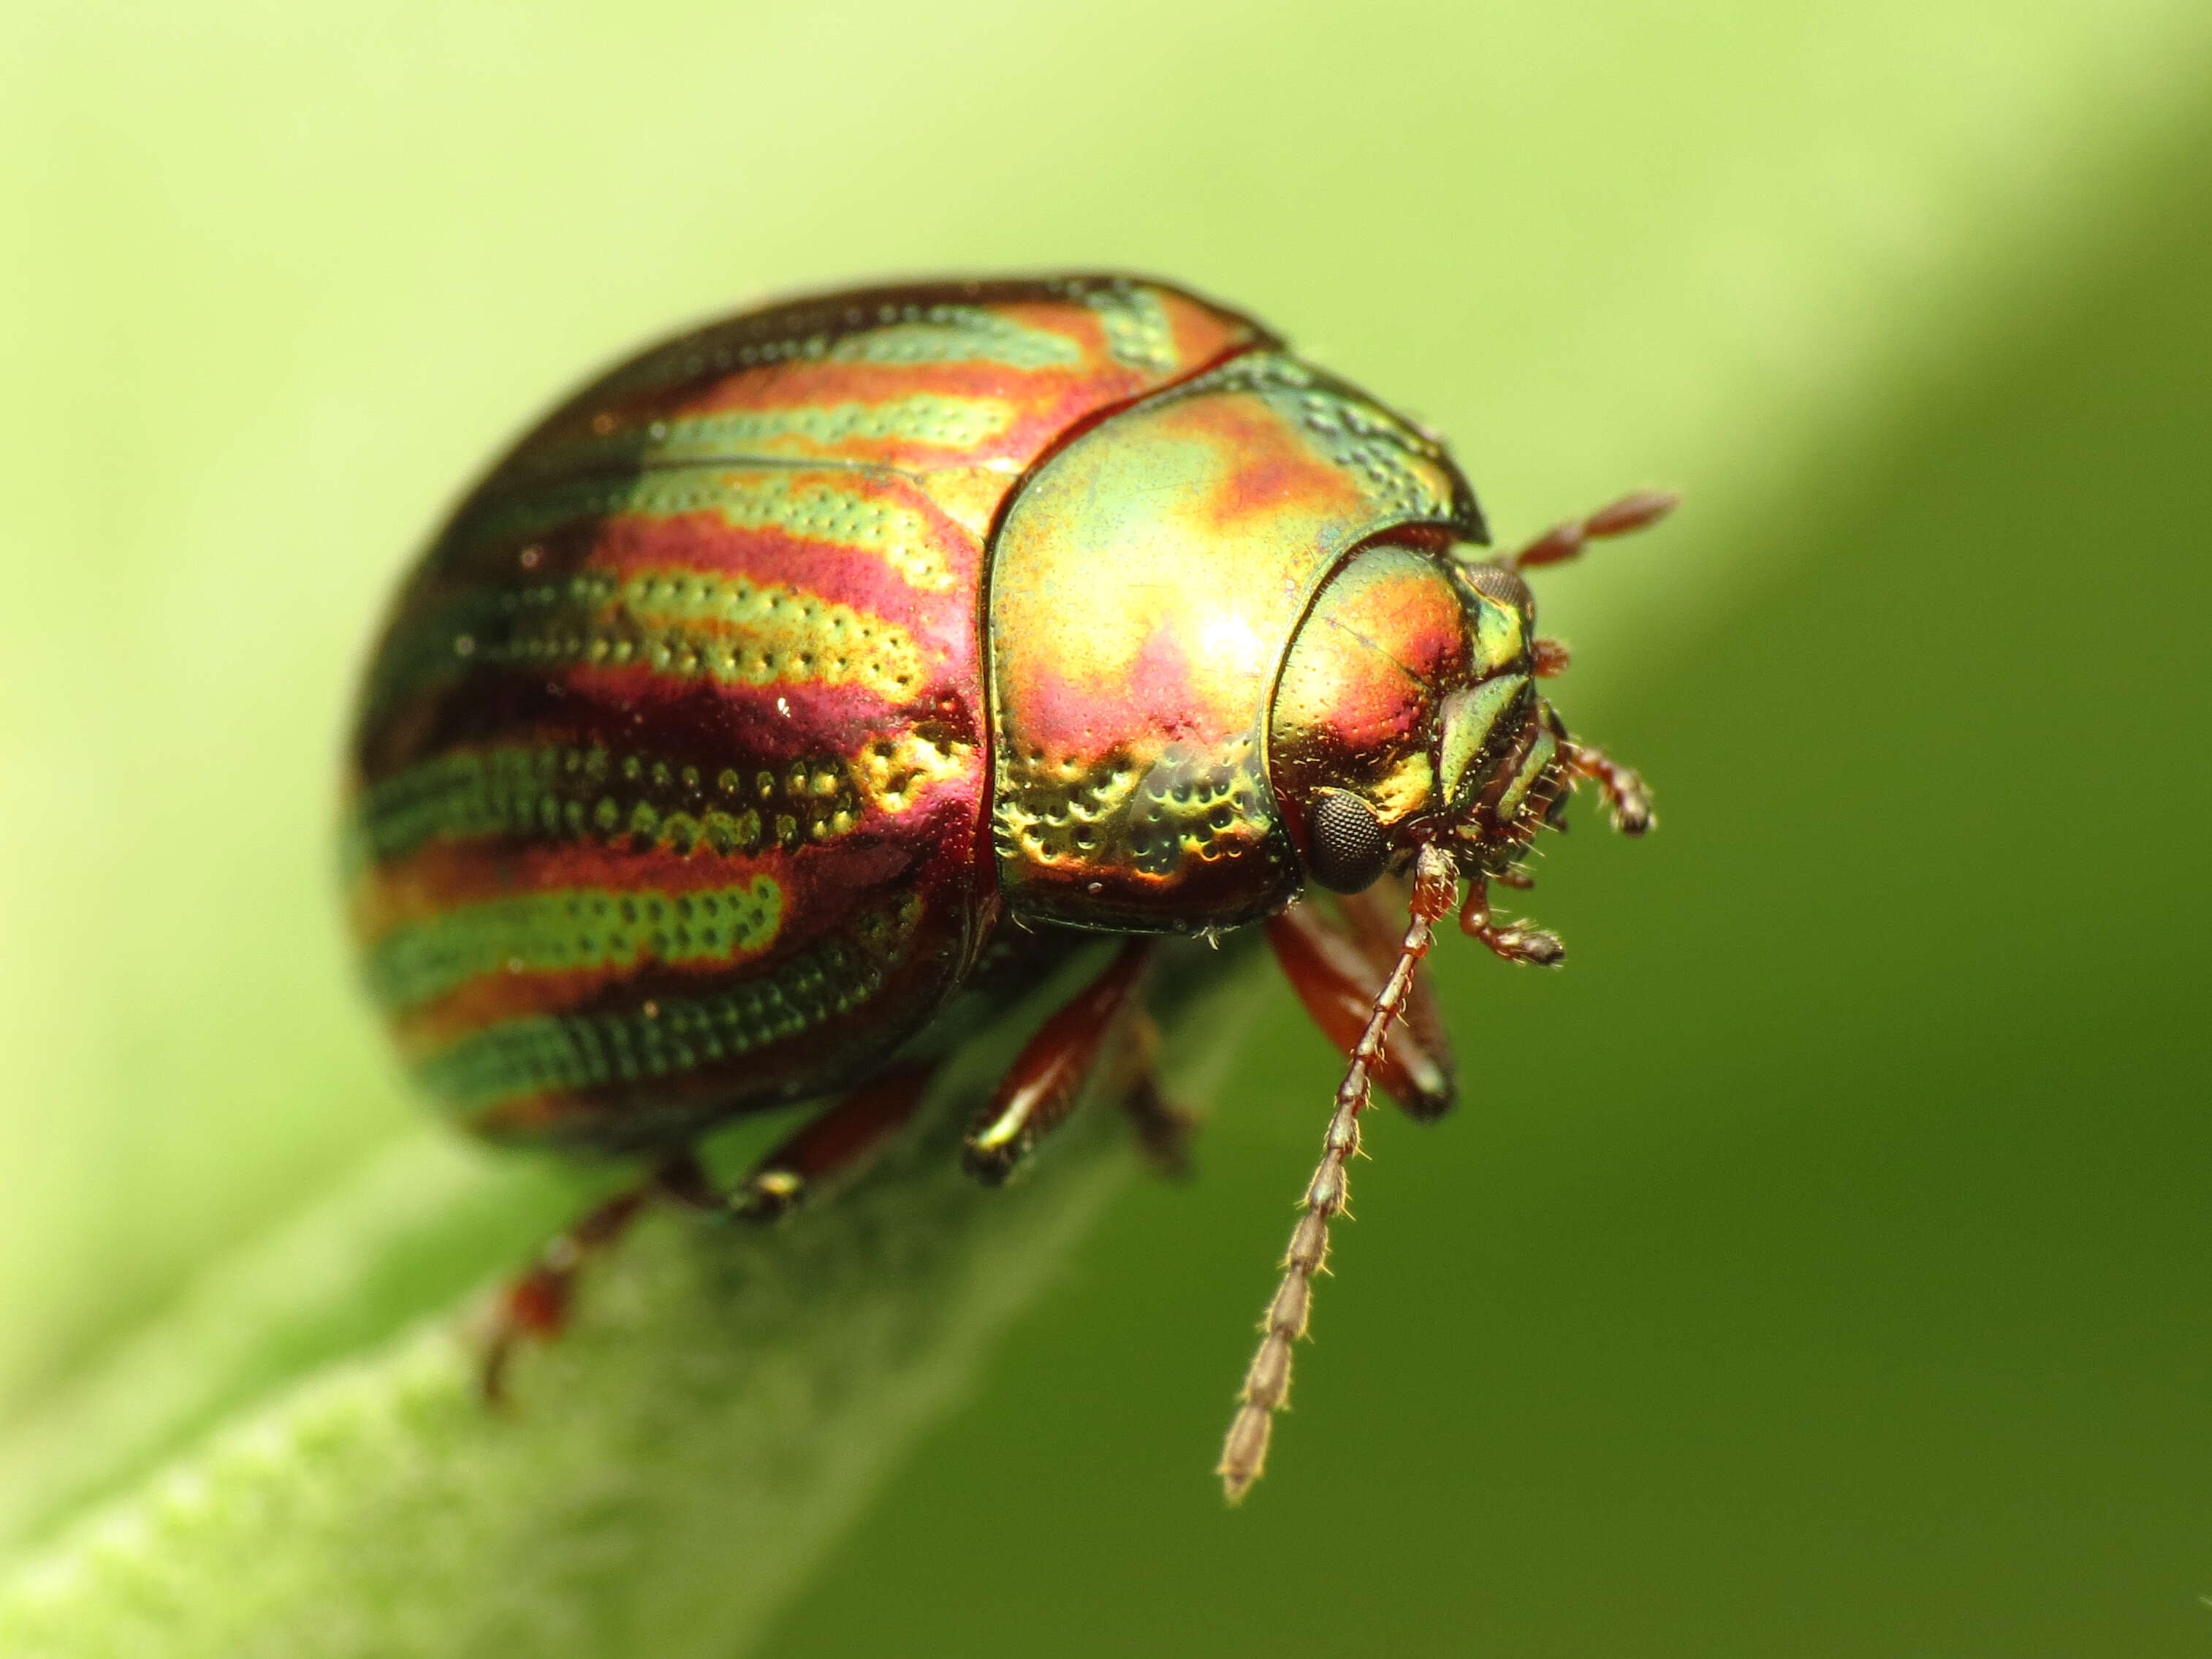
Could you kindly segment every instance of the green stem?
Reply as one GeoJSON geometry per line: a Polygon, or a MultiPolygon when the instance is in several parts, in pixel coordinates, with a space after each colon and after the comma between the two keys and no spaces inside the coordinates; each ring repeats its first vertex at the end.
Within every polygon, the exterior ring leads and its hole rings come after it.
{"type": "MultiPolygon", "coordinates": [[[[1093,1103],[1006,1190],[984,1191],[959,1174],[956,1143],[1024,1029],[1018,1019],[962,1053],[913,1134],[839,1198],[764,1233],[657,1212],[590,1275],[576,1328],[519,1364],[512,1412],[488,1411],[477,1388],[476,1295],[367,1347],[343,1352],[396,1251],[421,1248],[422,1224],[392,1225],[380,1206],[423,1210],[419,1191],[339,1201],[331,1222],[216,1290],[125,1356],[71,1408],[109,1449],[104,1469],[54,1456],[72,1425],[51,1417],[0,1455],[31,1480],[18,1519],[104,1486],[107,1500],[61,1525],[0,1589],[0,1650],[21,1658],[157,1650],[166,1656],[691,1653],[726,1659],[757,1632],[927,1425],[956,1400],[988,1343],[1043,1285],[1132,1170],[1122,1126],[1093,1103]],[[319,1309],[306,1291],[319,1285],[352,1310],[319,1309]],[[299,1261],[306,1237],[320,1237],[319,1261],[299,1261]],[[288,1255],[307,1287],[283,1290],[288,1255]]],[[[1256,984],[1246,955],[1180,948],[1160,990],[1170,1082],[1185,1099],[1203,1093],[1224,1068],[1256,984]]],[[[511,1263],[517,1228],[543,1224],[548,1187],[483,1176],[428,1200],[449,1228],[463,1215],[480,1275],[511,1263]]]]}

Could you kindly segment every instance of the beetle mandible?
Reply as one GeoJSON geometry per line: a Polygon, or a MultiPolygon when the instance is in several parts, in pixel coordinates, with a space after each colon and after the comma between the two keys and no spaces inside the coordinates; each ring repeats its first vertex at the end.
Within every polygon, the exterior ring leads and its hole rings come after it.
{"type": "Polygon", "coordinates": [[[1656,520],[1674,497],[1636,494],[1496,561],[1474,494],[1440,443],[1356,389],[1301,361],[1256,321],[1163,283],[1110,275],[911,284],[800,301],[713,323],[620,365],[546,416],[468,495],[404,584],[371,662],[351,748],[347,830],[349,906],[369,984],[417,1081],[460,1125],[489,1137],[656,1156],[654,1174],[562,1235],[509,1291],[486,1368],[493,1392],[514,1340],[560,1328],[580,1261],[656,1196],[769,1218],[855,1165],[913,1114],[931,1075],[913,1048],[957,992],[1007,1003],[1040,969],[1103,933],[1123,940],[1102,973],[1033,1036],[965,1142],[972,1172],[997,1182],[1111,1063],[1145,1146],[1172,1161],[1184,1126],[1149,1076],[1146,964],[1163,936],[1264,924],[1281,966],[1349,1066],[1218,1471],[1233,1500],[1259,1475],[1373,1082],[1420,1118],[1451,1103],[1452,1067],[1419,963],[1444,913],[1505,959],[1547,965],[1564,954],[1551,933],[1492,917],[1489,884],[1527,886],[1523,854],[1588,780],[1628,834],[1652,822],[1640,779],[1570,735],[1536,684],[1565,666],[1519,573],[1656,520]],[[725,1118],[805,1100],[824,1109],[730,1192],[712,1190],[689,1149],[725,1118]]]}

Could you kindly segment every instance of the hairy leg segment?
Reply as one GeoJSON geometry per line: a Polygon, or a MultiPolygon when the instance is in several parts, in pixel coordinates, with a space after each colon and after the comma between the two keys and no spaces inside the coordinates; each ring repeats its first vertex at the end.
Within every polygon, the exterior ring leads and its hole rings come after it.
{"type": "MultiPolygon", "coordinates": [[[[556,1339],[568,1322],[580,1279],[592,1260],[611,1250],[649,1205],[665,1202],[738,1222],[770,1223],[859,1172],[914,1117],[938,1071],[935,1063],[894,1066],[805,1121],[731,1188],[719,1187],[690,1150],[668,1157],[547,1243],[536,1261],[506,1287],[484,1352],[482,1381],[487,1400],[502,1401],[514,1354],[524,1342],[556,1339]]],[[[1190,1119],[1165,1097],[1155,1073],[1158,1033],[1139,1000],[1154,942],[1135,938],[1124,944],[1097,977],[1049,1018],[1021,1052],[966,1139],[963,1161],[987,1185],[1002,1182],[1041,1137],[1068,1115],[1093,1075],[1108,1067],[1141,1151],[1162,1174],[1181,1174],[1187,1166],[1190,1119]]]]}

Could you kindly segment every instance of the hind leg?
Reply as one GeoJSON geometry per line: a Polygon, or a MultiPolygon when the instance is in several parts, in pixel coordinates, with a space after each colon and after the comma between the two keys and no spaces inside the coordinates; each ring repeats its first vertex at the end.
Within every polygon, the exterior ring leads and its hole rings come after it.
{"type": "Polygon", "coordinates": [[[544,1245],[534,1263],[508,1284],[501,1298],[483,1357],[481,1386],[486,1400],[495,1404],[505,1401],[507,1376],[515,1350],[526,1340],[550,1341],[559,1335],[568,1324],[579,1279],[590,1259],[611,1249],[652,1200],[660,1194],[672,1172],[679,1180],[696,1166],[688,1151],[656,1167],[640,1181],[616,1193],[544,1245]]]}
{"type": "Polygon", "coordinates": [[[843,1097],[808,1121],[758,1163],[733,1189],[720,1191],[690,1150],[668,1157],[638,1182],[610,1197],[543,1248],[538,1261],[509,1285],[501,1299],[484,1355],[482,1379],[485,1397],[496,1403],[504,1398],[506,1375],[516,1348],[526,1340],[551,1341],[566,1328],[580,1279],[592,1260],[611,1250],[650,1203],[664,1201],[748,1221],[770,1221],[794,1208],[825,1186],[857,1173],[913,1115],[935,1073],[934,1065],[898,1067],[843,1097]]]}

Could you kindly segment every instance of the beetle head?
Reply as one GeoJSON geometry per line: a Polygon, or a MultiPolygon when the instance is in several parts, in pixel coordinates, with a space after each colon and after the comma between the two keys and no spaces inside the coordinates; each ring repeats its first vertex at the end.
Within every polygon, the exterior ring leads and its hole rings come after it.
{"type": "Polygon", "coordinates": [[[1359,891],[1389,870],[1402,868],[1425,841],[1444,845],[1468,874],[1510,875],[1539,829],[1562,823],[1576,751],[1562,720],[1538,689],[1538,679],[1565,665],[1565,651],[1535,636],[1535,600],[1523,578],[1504,562],[1475,562],[1419,545],[1382,542],[1358,551],[1326,585],[1292,642],[1275,699],[1270,739],[1271,776],[1311,878],[1334,891],[1359,891]]]}
{"type": "Polygon", "coordinates": [[[1587,541],[1624,534],[1657,520],[1675,504],[1672,494],[1645,490],[1547,532],[1507,562],[1459,559],[1445,537],[1401,532],[1358,547],[1323,586],[1293,637],[1271,708],[1267,750],[1270,781],[1310,877],[1346,893],[1410,866],[1407,928],[1393,957],[1370,939],[1346,941],[1373,988],[1304,1203],[1218,1467],[1229,1500],[1237,1502],[1264,1468],[1273,1415],[1288,1392],[1293,1343],[1306,1333],[1313,1278],[1326,1260],[1328,1222],[1347,1204],[1346,1165],[1359,1147],[1359,1120],[1394,1021],[1416,1006],[1418,975],[1437,923],[1467,884],[1458,917],[1462,931],[1510,962],[1553,965],[1565,956],[1557,937],[1524,923],[1495,921],[1487,903],[1490,879],[1528,885],[1516,866],[1538,829],[1559,826],[1573,783],[1587,779],[1604,791],[1616,828],[1639,834],[1652,823],[1649,797],[1638,775],[1572,739],[1536,684],[1567,665],[1565,648],[1534,635],[1535,601],[1518,570],[1574,556],[1587,541]]]}
{"type": "Polygon", "coordinates": [[[1498,562],[1459,564],[1455,570],[1468,594],[1470,657],[1467,678],[1441,699],[1434,741],[1435,793],[1431,806],[1442,834],[1460,845],[1472,865],[1489,873],[1504,873],[1521,858],[1539,828],[1559,823],[1571,789],[1565,763],[1570,742],[1565,724],[1535,684],[1541,666],[1533,593],[1517,572],[1498,562]]]}

